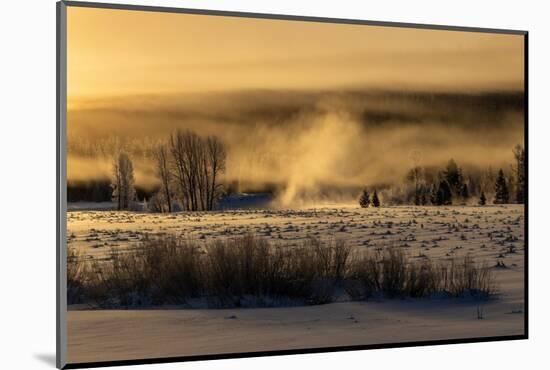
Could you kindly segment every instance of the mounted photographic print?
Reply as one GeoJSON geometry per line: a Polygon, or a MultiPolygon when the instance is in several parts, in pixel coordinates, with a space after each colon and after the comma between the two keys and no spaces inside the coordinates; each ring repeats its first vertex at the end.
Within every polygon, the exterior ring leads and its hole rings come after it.
{"type": "Polygon", "coordinates": [[[58,366],[66,368],[333,351],[527,338],[527,95],[526,64],[527,32],[108,4],[60,2],[58,12],[58,366]]]}

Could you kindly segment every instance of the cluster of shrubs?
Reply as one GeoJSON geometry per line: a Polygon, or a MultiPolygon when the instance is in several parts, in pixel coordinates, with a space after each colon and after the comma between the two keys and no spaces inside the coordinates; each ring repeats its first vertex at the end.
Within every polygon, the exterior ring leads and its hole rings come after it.
{"type": "Polygon", "coordinates": [[[491,271],[486,265],[475,264],[471,258],[439,264],[409,258],[402,249],[392,248],[374,253],[355,251],[343,241],[324,242],[318,239],[309,239],[296,247],[272,244],[267,240],[251,235],[215,242],[206,246],[184,239],[168,236],[144,239],[137,248],[124,251],[112,251],[106,261],[85,262],[71,251],[68,260],[68,304],[85,303],[95,307],[126,307],[171,304],[188,304],[195,299],[206,301],[209,307],[238,307],[247,304],[266,305],[289,300],[303,304],[322,304],[331,302],[345,293],[352,300],[405,297],[420,298],[440,294],[456,297],[469,295],[481,298],[487,297],[495,292],[491,271]]]}

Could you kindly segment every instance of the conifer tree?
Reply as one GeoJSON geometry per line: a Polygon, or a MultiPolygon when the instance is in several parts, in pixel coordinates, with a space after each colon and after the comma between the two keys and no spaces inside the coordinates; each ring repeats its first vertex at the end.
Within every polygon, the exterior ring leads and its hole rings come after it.
{"type": "Polygon", "coordinates": [[[370,203],[371,203],[370,196],[367,190],[368,189],[364,189],[359,199],[359,203],[361,207],[361,208],[365,208],[369,207],[370,203]]]}
{"type": "Polygon", "coordinates": [[[509,195],[508,186],[503,172],[500,168],[496,181],[495,186],[495,196],[494,203],[497,204],[504,204],[509,203],[509,195]]]}
{"type": "Polygon", "coordinates": [[[423,191],[421,195],[420,201],[421,205],[425,205],[427,204],[426,191],[423,191]]]}
{"type": "Polygon", "coordinates": [[[486,205],[486,197],[484,192],[482,191],[480,196],[478,204],[482,206],[486,205]]]}
{"type": "Polygon", "coordinates": [[[437,198],[438,188],[436,184],[434,184],[431,186],[430,195],[430,201],[433,205],[437,205],[437,198]]]}
{"type": "Polygon", "coordinates": [[[372,198],[372,205],[375,207],[380,207],[380,201],[378,197],[377,192],[375,189],[372,198]]]}
{"type": "Polygon", "coordinates": [[[414,200],[414,205],[418,206],[419,205],[421,204],[421,196],[419,192],[417,191],[415,191],[414,200]]]}
{"type": "Polygon", "coordinates": [[[439,185],[436,192],[435,196],[435,200],[434,204],[439,205],[448,205],[452,204],[452,193],[451,188],[449,184],[446,180],[442,180],[439,185]]]}
{"type": "Polygon", "coordinates": [[[465,182],[462,186],[460,194],[463,199],[466,200],[468,197],[469,199],[469,191],[468,186],[465,182]]]}
{"type": "Polygon", "coordinates": [[[462,170],[458,166],[456,162],[452,158],[448,163],[443,174],[444,178],[448,184],[453,194],[459,194],[462,188],[463,180],[462,170]]]}

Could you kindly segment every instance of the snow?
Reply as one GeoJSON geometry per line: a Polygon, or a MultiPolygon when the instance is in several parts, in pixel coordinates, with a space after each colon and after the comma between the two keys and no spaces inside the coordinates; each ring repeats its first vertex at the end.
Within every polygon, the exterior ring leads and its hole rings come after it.
{"type": "Polygon", "coordinates": [[[145,234],[171,233],[195,239],[202,243],[252,232],[276,242],[282,241],[291,245],[310,235],[322,238],[343,238],[356,248],[377,249],[392,245],[402,247],[413,257],[440,261],[469,254],[478,262],[486,261],[492,267],[500,261],[506,266],[493,268],[500,293],[496,298],[486,301],[455,299],[388,300],[361,302],[338,302],[319,306],[225,309],[189,309],[175,307],[135,310],[84,310],[73,305],[68,312],[69,362],[105,361],[138,358],[193,355],[384,343],[524,334],[524,209],[522,205],[426,207],[406,206],[362,209],[353,204],[289,210],[256,209],[167,214],[106,211],[73,211],[68,213],[69,246],[77,248],[84,258],[104,258],[110,248],[129,248],[143,238],[145,234]],[[478,320],[478,308],[484,318],[478,320]]]}
{"type": "Polygon", "coordinates": [[[485,302],[444,300],[432,300],[368,302],[345,302],[316,306],[244,309],[196,309],[190,310],[182,309],[69,311],[68,319],[69,362],[109,361],[136,358],[164,357],[209,354],[371,344],[444,339],[450,339],[523,334],[523,305],[521,295],[516,292],[503,300],[485,302]],[[480,305],[484,315],[482,320],[477,319],[477,310],[480,305]]]}

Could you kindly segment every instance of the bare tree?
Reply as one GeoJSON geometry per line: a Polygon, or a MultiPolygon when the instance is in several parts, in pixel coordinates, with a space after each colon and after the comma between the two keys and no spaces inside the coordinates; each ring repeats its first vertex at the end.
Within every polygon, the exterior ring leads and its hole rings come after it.
{"type": "Polygon", "coordinates": [[[495,172],[491,166],[488,167],[488,168],[483,171],[480,177],[480,191],[484,192],[486,194],[487,198],[490,198],[494,192],[494,186],[496,179],[496,177],[495,172]]]}
{"type": "Polygon", "coordinates": [[[406,180],[414,185],[414,205],[421,205],[421,200],[422,184],[424,177],[424,172],[420,164],[422,154],[420,150],[415,150],[410,154],[410,158],[413,164],[411,169],[406,176],[406,180]]]}
{"type": "Polygon", "coordinates": [[[423,169],[419,166],[415,166],[406,174],[406,180],[414,185],[414,205],[421,205],[421,195],[423,176],[423,169]]]}
{"type": "Polygon", "coordinates": [[[217,183],[220,174],[225,171],[226,157],[226,152],[225,148],[223,144],[218,138],[214,136],[207,137],[207,149],[209,162],[211,171],[210,178],[208,205],[208,209],[213,209],[214,203],[218,195],[219,186],[217,183]]]}
{"type": "Polygon", "coordinates": [[[113,165],[113,176],[111,185],[113,189],[113,198],[116,198],[117,202],[117,210],[127,209],[130,207],[130,203],[135,199],[135,193],[134,182],[135,184],[133,165],[128,155],[121,151],[115,158],[113,165]]]}
{"type": "Polygon", "coordinates": [[[192,211],[201,210],[212,210],[219,191],[220,184],[218,184],[220,173],[225,170],[225,163],[226,153],[222,142],[216,137],[212,136],[205,139],[190,131],[178,131],[170,136],[170,142],[171,164],[173,175],[177,184],[178,195],[184,209],[192,211]]]}
{"type": "Polygon", "coordinates": [[[160,145],[154,150],[153,155],[155,160],[156,170],[157,175],[161,182],[161,186],[159,191],[162,195],[163,200],[166,202],[166,209],[168,213],[172,212],[172,206],[171,187],[172,175],[170,171],[169,164],[168,151],[166,145],[160,145]]]}
{"type": "Polygon", "coordinates": [[[189,189],[190,175],[190,170],[186,159],[187,157],[185,151],[184,135],[183,131],[178,131],[170,136],[170,149],[172,157],[172,164],[173,174],[177,183],[177,193],[183,209],[191,210],[191,189],[189,189]]]}
{"type": "Polygon", "coordinates": [[[112,197],[117,199],[117,210],[121,210],[122,208],[122,202],[120,194],[121,185],[122,181],[121,176],[119,162],[118,157],[115,157],[115,158],[113,162],[113,177],[111,182],[112,192],[112,197]]]}

